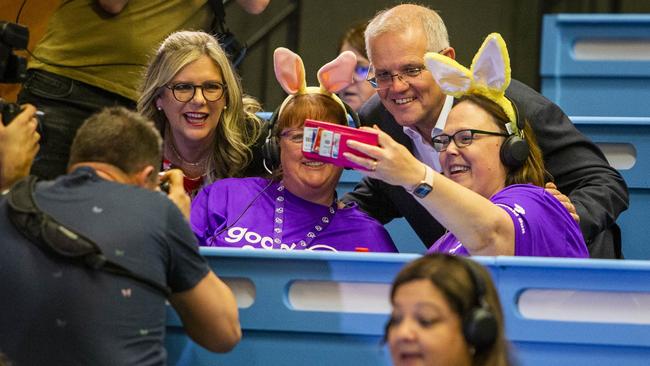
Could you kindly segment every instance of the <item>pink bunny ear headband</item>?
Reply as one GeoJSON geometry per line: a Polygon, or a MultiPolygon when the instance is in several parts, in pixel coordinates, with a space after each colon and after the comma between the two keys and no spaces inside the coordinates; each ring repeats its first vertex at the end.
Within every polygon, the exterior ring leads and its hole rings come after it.
{"type": "Polygon", "coordinates": [[[279,110],[278,115],[281,114],[288,101],[297,95],[306,94],[320,94],[331,97],[334,100],[341,106],[347,115],[347,111],[343,103],[335,93],[341,90],[353,82],[353,77],[357,61],[354,53],[350,51],[346,51],[342,53],[332,61],[326,64],[319,69],[317,74],[320,85],[319,87],[307,87],[306,84],[304,65],[300,56],[285,48],[281,47],[274,50],[274,69],[276,78],[282,87],[289,95],[282,103],[279,110]]]}

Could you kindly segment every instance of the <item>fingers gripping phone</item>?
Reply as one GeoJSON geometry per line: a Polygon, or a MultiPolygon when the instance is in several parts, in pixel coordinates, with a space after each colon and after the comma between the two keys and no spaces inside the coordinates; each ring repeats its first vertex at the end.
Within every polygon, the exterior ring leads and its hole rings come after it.
{"type": "Polygon", "coordinates": [[[369,157],[359,151],[348,147],[346,142],[350,139],[376,146],[378,145],[378,134],[373,132],[336,124],[326,122],[307,119],[304,126],[302,151],[304,156],[310,159],[348,168],[367,170],[366,167],[356,164],[347,159],[342,155],[345,151],[363,157],[369,157]]]}

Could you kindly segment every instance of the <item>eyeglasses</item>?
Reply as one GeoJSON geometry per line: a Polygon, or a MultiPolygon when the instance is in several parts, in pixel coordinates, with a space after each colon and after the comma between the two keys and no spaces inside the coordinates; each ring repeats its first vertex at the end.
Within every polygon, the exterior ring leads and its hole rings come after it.
{"type": "Polygon", "coordinates": [[[290,142],[298,144],[302,144],[303,142],[303,137],[304,135],[302,127],[301,129],[288,129],[281,132],[279,136],[282,138],[287,138],[290,142]]]}
{"type": "Polygon", "coordinates": [[[401,81],[410,85],[411,81],[418,79],[422,72],[426,70],[424,66],[418,66],[414,67],[412,66],[404,68],[397,73],[392,74],[388,72],[383,72],[376,74],[373,66],[370,64],[366,80],[376,89],[383,89],[390,88],[393,84],[395,76],[401,81]]]}
{"type": "Polygon", "coordinates": [[[213,102],[222,98],[228,85],[213,81],[209,81],[199,85],[195,85],[187,83],[179,83],[171,85],[166,85],[165,87],[171,90],[175,99],[180,102],[189,102],[195,97],[196,88],[200,88],[203,96],[206,101],[213,102]]]}
{"type": "Polygon", "coordinates": [[[460,130],[453,134],[454,135],[441,134],[434,136],[432,139],[433,148],[438,152],[442,152],[446,150],[450,143],[452,138],[455,143],[457,147],[462,148],[470,145],[474,139],[474,134],[481,134],[506,137],[511,135],[504,133],[493,132],[474,129],[467,129],[465,130],[460,130]]]}
{"type": "Polygon", "coordinates": [[[367,79],[370,67],[371,66],[366,66],[359,64],[358,63],[355,67],[355,73],[353,77],[355,81],[364,81],[367,79]]]}

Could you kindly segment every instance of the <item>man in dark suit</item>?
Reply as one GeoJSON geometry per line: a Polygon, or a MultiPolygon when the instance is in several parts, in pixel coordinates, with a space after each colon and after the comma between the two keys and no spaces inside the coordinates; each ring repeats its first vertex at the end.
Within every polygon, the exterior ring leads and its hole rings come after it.
{"type": "MultiPolygon", "coordinates": [[[[442,131],[454,98],[445,96],[424,66],[423,57],[426,52],[437,52],[455,59],[455,50],[450,46],[446,28],[441,18],[435,11],[419,5],[404,4],[379,12],[370,22],[365,32],[367,50],[371,65],[369,77],[385,81],[377,87],[377,93],[362,108],[359,114],[363,124],[376,125],[406,147],[421,161],[439,171],[438,155],[431,145],[431,137],[442,131]]],[[[506,93],[520,107],[519,114],[531,123],[544,155],[546,167],[558,189],[572,200],[563,204],[579,216],[580,225],[591,256],[599,258],[622,258],[620,231],[614,220],[628,207],[628,193],[626,184],[618,172],[609,165],[601,151],[586,137],[579,132],[560,108],[526,85],[513,79],[506,93]]],[[[357,202],[362,209],[383,223],[399,217],[405,217],[427,248],[446,231],[404,188],[365,177],[353,192],[347,194],[344,199],[357,202]]],[[[550,185],[546,188],[553,191],[556,186],[550,185]]]]}

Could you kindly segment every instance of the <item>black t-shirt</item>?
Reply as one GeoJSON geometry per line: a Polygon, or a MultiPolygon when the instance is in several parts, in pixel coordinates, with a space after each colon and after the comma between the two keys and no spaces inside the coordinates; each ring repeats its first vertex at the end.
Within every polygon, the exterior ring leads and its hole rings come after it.
{"type": "MultiPolygon", "coordinates": [[[[165,300],[162,293],[139,281],[68,263],[43,251],[23,237],[8,220],[6,198],[0,199],[0,235],[3,252],[0,258],[0,290],[3,299],[0,303],[0,350],[17,365],[164,365],[166,358],[163,342],[165,327],[165,300]]],[[[81,168],[52,182],[38,183],[35,196],[41,209],[55,217],[61,223],[87,236],[97,243],[108,258],[151,280],[167,284],[174,293],[193,288],[209,271],[206,261],[199,255],[196,240],[183,216],[173,203],[159,193],[132,186],[107,181],[99,178],[91,168],[81,168]]]]}

